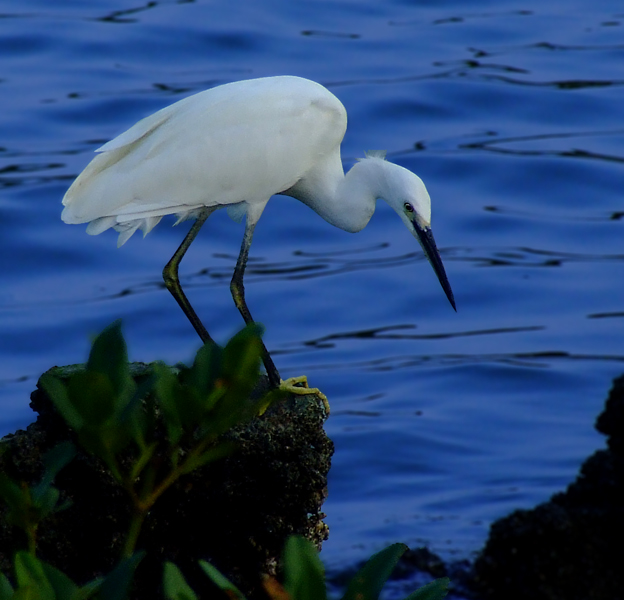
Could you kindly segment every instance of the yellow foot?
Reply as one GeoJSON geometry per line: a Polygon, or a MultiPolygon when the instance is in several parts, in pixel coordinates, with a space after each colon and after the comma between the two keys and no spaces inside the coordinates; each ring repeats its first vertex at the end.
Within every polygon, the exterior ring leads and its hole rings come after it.
{"type": "Polygon", "coordinates": [[[330,406],[327,397],[317,388],[309,388],[306,376],[299,376],[280,381],[280,389],[296,395],[306,395],[311,394],[317,396],[323,403],[327,414],[329,415],[330,411],[330,406]]]}

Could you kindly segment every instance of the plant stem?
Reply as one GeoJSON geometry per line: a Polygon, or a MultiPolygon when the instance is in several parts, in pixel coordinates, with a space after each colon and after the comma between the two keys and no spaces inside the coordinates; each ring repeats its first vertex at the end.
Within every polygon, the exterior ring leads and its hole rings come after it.
{"type": "Polygon", "coordinates": [[[33,557],[36,556],[36,539],[37,525],[30,524],[32,525],[27,526],[26,532],[28,540],[28,551],[33,557]]]}
{"type": "Polygon", "coordinates": [[[144,497],[136,493],[133,480],[127,478],[122,480],[123,486],[131,497],[134,508],[129,530],[124,545],[122,553],[122,557],[130,557],[134,552],[143,523],[147,514],[159,497],[185,473],[185,467],[193,460],[204,451],[206,447],[212,440],[205,439],[201,442],[190,451],[181,465],[176,465],[162,481],[148,494],[144,497]]]}
{"type": "Polygon", "coordinates": [[[129,530],[123,547],[122,556],[125,558],[129,558],[134,553],[143,522],[148,511],[140,511],[135,509],[130,524],[129,530]]]}

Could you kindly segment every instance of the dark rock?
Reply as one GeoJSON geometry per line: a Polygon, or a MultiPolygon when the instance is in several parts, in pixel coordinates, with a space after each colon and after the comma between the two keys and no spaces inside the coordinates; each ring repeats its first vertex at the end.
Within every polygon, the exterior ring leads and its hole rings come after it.
{"type": "Polygon", "coordinates": [[[598,418],[596,426],[599,431],[608,435],[608,450],[599,450],[584,463],[578,477],[565,492],[557,494],[549,501],[531,510],[519,510],[493,524],[487,544],[475,562],[473,584],[485,599],[527,600],[613,600],[624,597],[624,570],[622,566],[622,541],[624,537],[624,376],[615,380],[604,411],[598,418]]]}
{"type": "Polygon", "coordinates": [[[397,567],[393,573],[393,577],[398,578],[403,577],[403,574],[412,572],[416,570],[422,572],[428,573],[435,578],[443,577],[448,575],[448,569],[443,560],[436,554],[424,547],[413,549],[409,549],[402,555],[397,567]]]}
{"type": "MultiPolygon", "coordinates": [[[[209,560],[252,598],[262,596],[259,586],[262,573],[274,574],[286,538],[294,532],[303,535],[320,547],[329,534],[320,508],[327,495],[327,476],[334,447],[323,430],[326,413],[322,402],[313,395],[292,397],[269,408],[265,414],[228,435],[241,445],[235,454],[196,471],[181,479],[159,499],[145,522],[138,546],[148,552],[137,571],[135,599],[160,597],[161,568],[164,560],[175,561],[200,594],[208,579],[198,571],[197,559],[209,560]]],[[[50,516],[38,531],[38,556],[82,583],[108,572],[118,560],[129,520],[130,505],[125,493],[112,479],[98,460],[80,453],[57,477],[55,484],[74,504],[68,509],[50,516]]],[[[24,430],[8,436],[1,441],[0,470],[29,483],[37,482],[42,472],[41,455],[58,443],[73,436],[40,387],[31,395],[31,405],[38,414],[37,421],[24,430]]],[[[6,524],[2,512],[0,516],[0,570],[10,573],[12,550],[25,547],[21,532],[6,524]]],[[[132,367],[135,380],[147,375],[149,366],[135,363],[132,367]]],[[[68,378],[78,366],[48,371],[60,378],[68,378]]]]}

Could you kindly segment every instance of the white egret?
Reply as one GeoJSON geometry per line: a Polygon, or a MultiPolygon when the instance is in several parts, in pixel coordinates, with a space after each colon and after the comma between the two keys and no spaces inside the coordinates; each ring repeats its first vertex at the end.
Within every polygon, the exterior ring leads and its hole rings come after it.
{"type": "MultiPolygon", "coordinates": [[[[179,221],[197,219],[162,273],[166,285],[204,342],[212,340],[182,290],[178,277],[179,263],[211,212],[224,207],[237,222],[246,217],[243,241],[230,285],[235,304],[247,324],[253,320],[244,298],[243,278],[254,229],[270,197],[277,194],[288,195],[306,204],[329,223],[350,233],[364,229],[374,212],[377,199],[385,200],[419,241],[454,309],[454,298],[430,228],[431,215],[430,198],[422,180],[407,169],[386,161],[382,152],[370,152],[344,175],[339,149],[347,127],[347,115],[343,104],[322,85],[299,77],[279,76],[230,83],[187,97],[147,117],[95,151],[99,153],[73,183],[63,198],[62,221],[71,224],[88,223],[87,234],[96,235],[112,227],[119,232],[118,247],[124,244],[138,228],[146,234],[166,215],[175,214],[179,221]]],[[[280,377],[266,349],[263,360],[272,386],[280,385],[280,377]]]]}

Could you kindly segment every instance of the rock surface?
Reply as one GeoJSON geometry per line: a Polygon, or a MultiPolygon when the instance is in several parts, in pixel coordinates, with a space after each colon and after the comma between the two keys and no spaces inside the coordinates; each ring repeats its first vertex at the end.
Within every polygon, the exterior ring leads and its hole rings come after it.
{"type": "MultiPolygon", "coordinates": [[[[183,478],[158,501],[145,522],[138,546],[149,551],[136,573],[137,588],[142,591],[133,598],[161,598],[160,586],[162,561],[175,561],[199,593],[210,589],[196,562],[200,558],[210,561],[252,598],[257,597],[261,573],[274,573],[285,540],[292,532],[304,535],[319,547],[329,534],[320,508],[327,495],[327,479],[333,447],[323,428],[326,415],[323,403],[313,395],[292,397],[269,408],[266,413],[245,426],[232,431],[230,437],[240,445],[237,453],[200,469],[183,478]]],[[[129,505],[125,491],[119,488],[97,460],[80,453],[57,477],[55,484],[73,503],[71,507],[48,518],[39,529],[38,556],[82,583],[109,571],[117,561],[129,518],[129,505]]],[[[39,416],[27,429],[5,437],[1,443],[0,470],[29,483],[38,481],[42,470],[41,455],[58,443],[73,436],[56,412],[40,386],[31,396],[31,406],[39,416]]],[[[6,523],[0,511],[0,571],[11,573],[11,549],[24,547],[23,534],[6,523]]],[[[136,364],[132,366],[134,378],[146,374],[147,365],[136,364]]],[[[57,377],[67,376],[72,369],[49,370],[57,377]]]]}
{"type": "Polygon", "coordinates": [[[489,538],[474,567],[474,583],[481,598],[501,600],[613,600],[624,597],[624,578],[622,542],[624,538],[624,375],[615,380],[603,413],[597,418],[596,429],[608,436],[607,449],[597,451],[582,466],[578,477],[568,488],[532,510],[519,510],[493,524],[489,538]]]}

